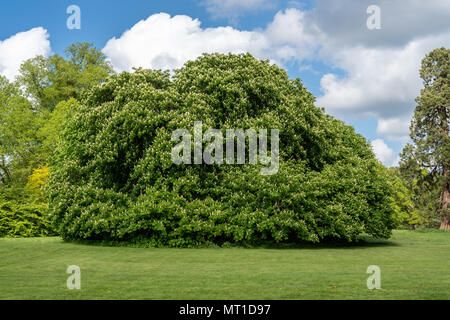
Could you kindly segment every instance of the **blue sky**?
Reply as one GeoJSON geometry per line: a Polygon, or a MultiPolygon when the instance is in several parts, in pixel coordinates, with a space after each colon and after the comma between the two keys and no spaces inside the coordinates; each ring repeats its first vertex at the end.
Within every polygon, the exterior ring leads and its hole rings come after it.
{"type": "Polygon", "coordinates": [[[398,154],[408,138],[409,122],[421,84],[418,72],[421,58],[433,48],[450,45],[450,1],[436,0],[419,2],[412,0],[328,0],[306,1],[231,0],[161,1],[135,0],[122,1],[116,0],[59,0],[31,1],[17,0],[2,3],[0,13],[0,74],[13,79],[22,60],[40,54],[62,53],[72,42],[83,41],[91,42],[105,53],[117,71],[128,70],[135,66],[158,68],[175,68],[204,51],[235,52],[249,52],[259,58],[269,59],[286,69],[292,78],[298,77],[317,98],[317,105],[325,107],[326,111],[354,126],[356,130],[370,140],[379,159],[388,166],[396,163],[398,154]],[[69,5],[77,5],[81,11],[81,30],[70,30],[65,25],[69,15],[65,12],[69,5]],[[380,10],[380,29],[368,29],[366,20],[372,16],[366,9],[374,3],[380,10]]]}

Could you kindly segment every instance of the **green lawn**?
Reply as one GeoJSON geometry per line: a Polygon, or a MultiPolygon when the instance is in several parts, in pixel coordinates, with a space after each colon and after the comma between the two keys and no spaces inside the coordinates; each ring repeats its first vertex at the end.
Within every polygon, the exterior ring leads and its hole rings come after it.
{"type": "Polygon", "coordinates": [[[390,241],[381,241],[352,246],[332,247],[328,246],[281,249],[262,248],[250,249],[244,248],[158,249],[119,247],[109,247],[66,243],[57,238],[0,239],[0,299],[450,299],[450,232],[395,231],[390,241]],[[78,265],[81,269],[81,290],[69,290],[66,286],[66,269],[68,265],[78,265]],[[368,265],[378,265],[381,269],[381,290],[368,290],[366,284],[368,265]]]}

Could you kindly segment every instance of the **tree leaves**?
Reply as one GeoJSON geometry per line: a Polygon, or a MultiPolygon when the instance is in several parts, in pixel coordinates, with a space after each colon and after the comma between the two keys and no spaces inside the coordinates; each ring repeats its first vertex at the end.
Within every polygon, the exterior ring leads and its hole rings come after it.
{"type": "Polygon", "coordinates": [[[367,141],[350,127],[329,116],[314,106],[314,97],[304,88],[299,80],[289,80],[285,71],[266,61],[259,61],[248,54],[238,55],[206,54],[176,71],[172,78],[168,72],[138,69],[133,73],[124,72],[85,92],[80,105],[66,125],[54,157],[47,191],[55,224],[65,239],[105,239],[146,243],[151,245],[192,246],[211,242],[219,244],[227,242],[256,242],[264,239],[278,242],[301,241],[317,242],[326,239],[342,239],[353,242],[363,232],[379,237],[388,237],[395,224],[391,202],[392,191],[385,172],[375,158],[367,141]],[[280,129],[280,167],[277,174],[270,176],[259,175],[261,164],[227,165],[176,165],[171,161],[172,132],[177,129],[192,131],[195,121],[202,121],[204,130],[214,128],[223,131],[237,128],[280,129]]]}

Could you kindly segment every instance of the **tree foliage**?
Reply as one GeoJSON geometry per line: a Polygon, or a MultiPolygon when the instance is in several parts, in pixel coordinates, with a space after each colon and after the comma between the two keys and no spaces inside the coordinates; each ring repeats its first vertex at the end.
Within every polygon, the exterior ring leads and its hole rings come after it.
{"type": "Polygon", "coordinates": [[[53,221],[64,239],[93,239],[142,242],[152,245],[187,246],[209,243],[271,241],[281,242],[296,241],[318,242],[327,239],[355,240],[363,233],[382,238],[389,237],[395,221],[392,205],[392,191],[386,171],[376,160],[368,142],[351,127],[327,115],[314,105],[314,98],[298,80],[290,80],[285,71],[265,61],[258,61],[250,55],[205,55],[188,63],[171,77],[170,72],[143,70],[111,76],[108,81],[82,94],[80,105],[65,126],[51,165],[50,178],[47,188],[53,221]],[[192,132],[194,121],[203,121],[203,129],[216,128],[221,130],[237,128],[280,129],[280,166],[277,175],[264,176],[259,174],[260,165],[175,165],[171,159],[171,150],[175,143],[171,140],[172,131],[182,128],[192,132]]]}
{"type": "Polygon", "coordinates": [[[436,179],[440,189],[440,207],[439,211],[442,217],[441,228],[450,230],[450,216],[449,212],[450,194],[450,180],[449,176],[450,166],[450,140],[449,136],[450,114],[450,50],[445,48],[439,48],[432,51],[424,57],[420,71],[420,75],[423,80],[424,87],[421,91],[420,96],[416,98],[417,105],[414,112],[414,116],[410,127],[413,144],[408,144],[403,151],[401,167],[406,174],[416,174],[416,179],[426,179],[428,183],[436,179]],[[427,174],[422,177],[423,169],[427,174]]]}
{"type": "Polygon", "coordinates": [[[30,102],[20,94],[19,88],[17,84],[9,82],[6,78],[0,77],[0,155],[1,159],[0,168],[0,181],[2,185],[10,185],[25,179],[27,168],[35,164],[35,155],[38,147],[37,140],[37,133],[41,115],[32,110],[30,102]]]}
{"type": "Polygon", "coordinates": [[[49,168],[47,167],[42,167],[40,168],[34,169],[32,174],[28,177],[28,181],[26,186],[28,190],[29,190],[33,193],[38,195],[42,195],[42,190],[49,176],[49,168]]]}
{"type": "Polygon", "coordinates": [[[48,216],[47,203],[42,201],[26,190],[17,188],[6,188],[2,187],[0,194],[0,237],[27,237],[50,236],[56,234],[51,224],[51,221],[48,216]]]}
{"type": "Polygon", "coordinates": [[[388,169],[389,181],[393,190],[392,204],[395,214],[394,213],[398,226],[402,224],[407,225],[412,229],[415,229],[415,225],[423,225],[426,221],[424,216],[420,210],[420,207],[416,205],[416,201],[417,194],[412,191],[416,189],[408,185],[408,181],[401,174],[397,167],[392,167],[388,169]]]}
{"type": "Polygon", "coordinates": [[[77,98],[83,90],[88,88],[105,80],[112,71],[104,55],[88,43],[76,43],[66,48],[67,60],[55,54],[47,58],[39,56],[26,61],[22,64],[17,81],[12,83],[0,76],[0,184],[5,185],[18,185],[23,188],[26,183],[28,176],[38,167],[47,165],[48,160],[59,138],[59,132],[72,111],[77,105],[77,98]]]}
{"type": "Polygon", "coordinates": [[[17,81],[11,82],[0,76],[0,199],[0,232],[0,236],[32,236],[49,234],[49,221],[46,214],[47,204],[41,192],[42,186],[46,181],[48,161],[59,140],[59,133],[78,104],[77,99],[82,91],[105,80],[112,71],[103,54],[88,43],[75,43],[66,49],[67,59],[54,55],[47,58],[37,57],[22,63],[17,81]],[[10,195],[21,195],[16,197],[10,195]]]}
{"type": "Polygon", "coordinates": [[[99,51],[89,43],[76,43],[69,46],[65,51],[66,55],[66,59],[56,54],[46,58],[39,56],[28,60],[22,64],[18,78],[18,83],[25,87],[25,91],[28,97],[34,100],[36,107],[40,110],[47,110],[52,111],[59,102],[67,100],[71,98],[78,98],[81,91],[101,82],[109,76],[112,72],[112,68],[103,53],[99,51]]]}

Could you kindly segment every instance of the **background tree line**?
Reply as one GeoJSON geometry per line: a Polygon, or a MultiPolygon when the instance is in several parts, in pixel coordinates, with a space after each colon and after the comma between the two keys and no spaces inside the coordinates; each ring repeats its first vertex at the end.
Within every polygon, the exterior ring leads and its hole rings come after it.
{"type": "MultiPolygon", "coordinates": [[[[24,62],[15,81],[11,82],[0,75],[0,236],[34,236],[52,234],[52,230],[47,218],[47,203],[41,191],[49,174],[49,160],[59,140],[59,134],[65,122],[76,109],[83,90],[101,83],[114,73],[104,54],[89,43],[75,43],[66,48],[64,57],[56,54],[46,58],[39,56],[24,62]]],[[[413,229],[418,226],[433,227],[450,230],[450,218],[448,204],[450,200],[449,163],[450,159],[449,128],[449,103],[450,99],[449,78],[449,49],[440,48],[432,51],[423,59],[420,73],[424,86],[416,100],[417,104],[411,126],[411,141],[403,149],[399,166],[387,169],[386,173],[389,177],[394,191],[392,204],[397,214],[399,224],[413,229]]]]}
{"type": "Polygon", "coordinates": [[[46,58],[41,55],[28,60],[21,65],[19,74],[12,83],[0,75],[0,236],[34,236],[53,233],[46,217],[46,202],[41,191],[49,173],[48,162],[58,141],[59,133],[65,121],[76,108],[82,91],[104,81],[113,71],[104,54],[88,43],[74,43],[65,50],[65,57],[55,54],[46,58]]]}

